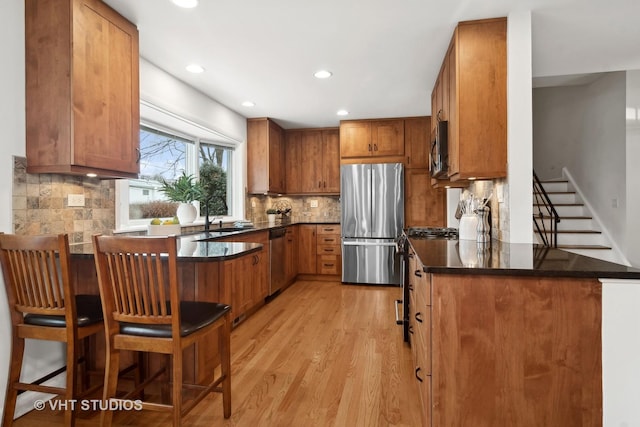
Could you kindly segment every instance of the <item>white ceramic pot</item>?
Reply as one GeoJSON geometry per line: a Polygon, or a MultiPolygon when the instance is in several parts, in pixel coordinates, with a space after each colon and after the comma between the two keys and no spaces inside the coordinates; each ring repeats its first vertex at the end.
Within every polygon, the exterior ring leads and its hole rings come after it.
{"type": "Polygon", "coordinates": [[[193,204],[189,203],[179,203],[176,214],[181,225],[190,224],[194,222],[197,216],[197,208],[193,204]]]}
{"type": "Polygon", "coordinates": [[[268,222],[271,225],[275,224],[276,220],[276,214],[267,214],[268,222]]]}

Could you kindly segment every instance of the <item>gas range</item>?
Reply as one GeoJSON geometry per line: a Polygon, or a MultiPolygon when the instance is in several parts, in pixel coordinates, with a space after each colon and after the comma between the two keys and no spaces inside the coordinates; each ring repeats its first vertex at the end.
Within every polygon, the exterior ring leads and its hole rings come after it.
{"type": "Polygon", "coordinates": [[[454,240],[458,239],[458,228],[432,227],[410,227],[406,232],[407,236],[414,239],[430,239],[441,238],[454,240]]]}

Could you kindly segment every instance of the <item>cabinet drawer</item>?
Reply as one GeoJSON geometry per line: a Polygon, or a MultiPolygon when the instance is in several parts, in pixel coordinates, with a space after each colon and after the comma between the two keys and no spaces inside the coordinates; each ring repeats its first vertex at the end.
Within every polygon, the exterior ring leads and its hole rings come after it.
{"type": "Polygon", "coordinates": [[[424,375],[431,375],[431,312],[430,307],[422,308],[418,306],[413,318],[414,322],[413,334],[414,340],[411,345],[415,343],[417,360],[413,361],[417,364],[416,368],[420,367],[420,372],[424,373],[424,375]]]}
{"type": "Polygon", "coordinates": [[[340,255],[341,253],[341,246],[339,245],[332,245],[318,244],[317,247],[317,255],[340,255]]]}
{"type": "Polygon", "coordinates": [[[333,235],[338,236],[338,242],[341,231],[340,225],[318,225],[317,228],[317,233],[320,238],[320,236],[329,235],[333,235]]]}
{"type": "Polygon", "coordinates": [[[317,244],[318,246],[323,245],[340,245],[340,236],[338,235],[318,235],[317,238],[317,244]]]}
{"type": "Polygon", "coordinates": [[[338,255],[317,255],[317,274],[324,275],[337,275],[341,274],[341,257],[338,255]]]}
{"type": "Polygon", "coordinates": [[[415,297],[418,304],[431,305],[431,294],[430,285],[429,274],[423,271],[422,265],[419,261],[416,265],[416,267],[413,271],[409,271],[412,276],[413,274],[412,281],[414,284],[414,291],[416,295],[415,297]]]}

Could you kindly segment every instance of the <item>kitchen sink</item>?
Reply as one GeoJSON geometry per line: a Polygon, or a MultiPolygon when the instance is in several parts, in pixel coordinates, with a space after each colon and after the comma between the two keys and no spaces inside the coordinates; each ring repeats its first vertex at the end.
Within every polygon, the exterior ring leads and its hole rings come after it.
{"type": "Polygon", "coordinates": [[[211,232],[231,232],[248,230],[250,228],[236,227],[227,227],[215,228],[215,227],[208,230],[211,232]]]}

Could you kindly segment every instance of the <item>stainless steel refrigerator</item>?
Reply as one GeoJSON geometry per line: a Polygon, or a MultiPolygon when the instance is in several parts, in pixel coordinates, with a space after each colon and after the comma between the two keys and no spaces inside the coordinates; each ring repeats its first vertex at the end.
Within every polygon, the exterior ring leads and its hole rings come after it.
{"type": "Polygon", "coordinates": [[[400,264],[396,249],[396,239],[402,234],[404,214],[403,195],[404,191],[403,166],[400,162],[386,164],[357,164],[341,166],[341,203],[342,282],[350,283],[400,285],[400,264]]]}

